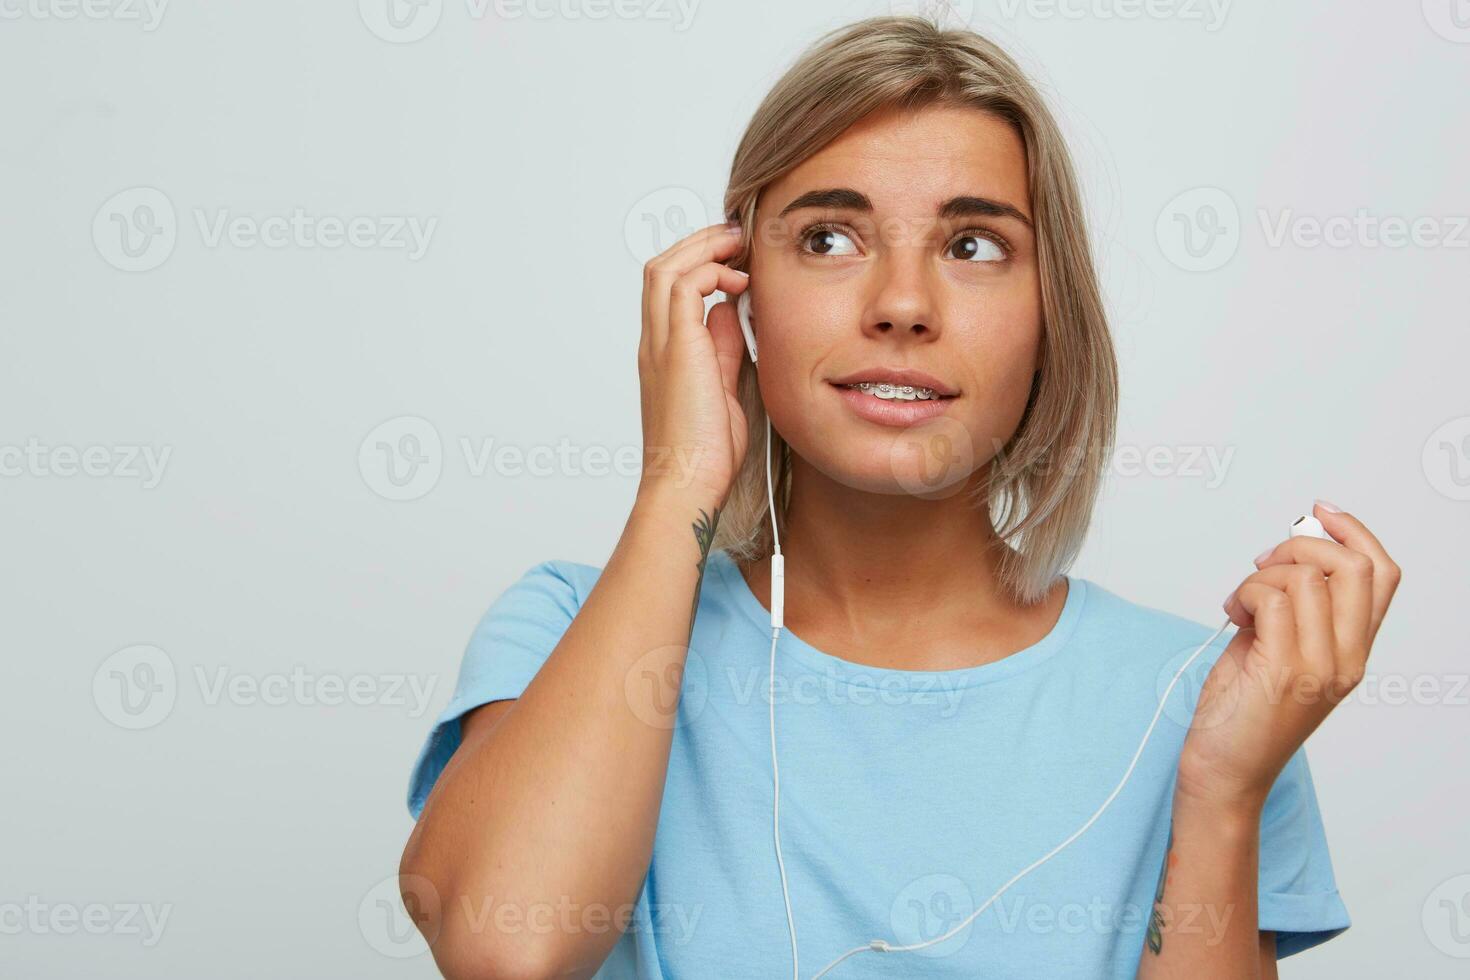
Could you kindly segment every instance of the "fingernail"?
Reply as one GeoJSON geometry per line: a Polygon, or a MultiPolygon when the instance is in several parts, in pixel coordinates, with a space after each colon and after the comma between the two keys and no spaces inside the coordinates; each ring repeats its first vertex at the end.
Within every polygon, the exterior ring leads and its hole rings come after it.
{"type": "Polygon", "coordinates": [[[726,231],[734,235],[738,235],[742,233],[742,227],[738,224],[727,224],[726,231]]]}
{"type": "Polygon", "coordinates": [[[1340,513],[1342,512],[1341,508],[1330,502],[1321,498],[1317,498],[1314,502],[1325,510],[1331,513],[1340,513]]]}
{"type": "Polygon", "coordinates": [[[1276,546],[1273,546],[1266,549],[1254,558],[1254,563],[1258,565],[1262,562],[1274,552],[1276,546]]]}
{"type": "Polygon", "coordinates": [[[733,269],[731,270],[744,277],[749,278],[749,273],[743,270],[737,269],[733,269]]]}
{"type": "Polygon", "coordinates": [[[1235,597],[1235,592],[1233,589],[1232,591],[1221,604],[1221,608],[1227,611],[1231,601],[1235,597]]]}

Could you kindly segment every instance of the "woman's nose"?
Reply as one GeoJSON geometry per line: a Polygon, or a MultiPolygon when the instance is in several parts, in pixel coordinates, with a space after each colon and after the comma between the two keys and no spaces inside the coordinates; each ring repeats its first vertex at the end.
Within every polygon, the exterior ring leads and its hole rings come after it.
{"type": "Polygon", "coordinates": [[[888,337],[892,339],[933,340],[939,333],[932,287],[915,257],[894,258],[885,263],[890,268],[876,270],[882,278],[867,309],[864,319],[864,331],[875,337],[888,337]]]}

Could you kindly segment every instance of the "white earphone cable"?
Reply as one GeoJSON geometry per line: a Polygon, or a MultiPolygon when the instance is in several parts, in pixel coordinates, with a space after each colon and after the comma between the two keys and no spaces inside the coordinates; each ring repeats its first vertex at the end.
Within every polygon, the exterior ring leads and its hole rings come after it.
{"type": "MultiPolygon", "coordinates": [[[[793,980],[800,980],[796,934],[781,846],[779,823],[779,769],[777,760],[774,697],[775,660],[777,641],[782,627],[773,622],[772,633],[768,695],[773,784],[773,829],[775,848],[790,936],[793,964],[793,980]]],[[[779,560],[780,552],[779,531],[777,524],[771,468],[771,425],[768,415],[766,421],[765,469],[768,492],[769,513],[773,536],[773,562],[779,560]]],[[[773,593],[771,597],[772,609],[776,608],[779,601],[773,593]]]]}
{"type": "MultiPolygon", "coordinates": [[[[1232,622],[1228,618],[1181,665],[1160,697],[1158,705],[1128,766],[1119,782],[1095,812],[1072,834],[1049,852],[1016,874],[966,918],[947,932],[927,941],[908,945],[894,945],[885,940],[876,939],[847,951],[814,975],[813,980],[819,980],[847,958],[865,951],[888,952],[912,951],[944,941],[963,929],[1020,880],[1055,856],[1085,833],[1117,797],[1131,776],[1155,728],[1170,694],[1183,674],[1195,660],[1232,622]]],[[[773,784],[773,829],[776,854],[792,949],[793,980],[801,980],[795,926],[780,839],[780,790],[774,703],[775,656],[783,617],[784,596],[775,593],[784,588],[781,556],[771,469],[771,425],[766,417],[766,470],[769,510],[773,535],[773,590],[771,598],[773,617],[768,696],[773,784]]]]}
{"type": "Polygon", "coordinates": [[[857,947],[839,957],[812,978],[818,980],[844,959],[862,951],[899,952],[915,950],[944,941],[961,930],[982,913],[1012,886],[1079,838],[1101,815],[1119,794],[1132,774],[1157,723],[1169,696],[1178,680],[1198,656],[1232,621],[1227,618],[1222,624],[1180,667],[1159,699],[1159,703],[1138,747],[1122,778],[1102,804],[1083,825],[1049,852],[1015,875],[965,919],[947,932],[930,940],[909,945],[895,946],[884,940],[872,940],[868,945],[857,947]]]}

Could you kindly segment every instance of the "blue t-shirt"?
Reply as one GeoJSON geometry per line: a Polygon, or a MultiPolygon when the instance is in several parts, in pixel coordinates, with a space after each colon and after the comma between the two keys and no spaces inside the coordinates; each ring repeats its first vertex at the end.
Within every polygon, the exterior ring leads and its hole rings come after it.
{"type": "MultiPolygon", "coordinates": [[[[1058,845],[1088,819],[1121,779],[1174,671],[1214,630],[1184,618],[1131,602],[1085,579],[1069,576],[1065,605],[1052,631],[1031,646],[990,664],[941,672],[879,669],[831,656],[784,630],[777,649],[775,704],[781,788],[781,838],[803,978],[811,977],[843,953],[876,938],[908,945],[949,932],[1015,874],[1058,845]]],[[[668,770],[650,866],[629,927],[596,977],[694,980],[791,976],[791,948],[773,840],[768,700],[770,617],[724,551],[709,556],[674,726],[668,770]]],[[[1175,687],[1134,773],[1114,802],[1078,840],[1020,881],[952,938],[916,952],[858,952],[826,975],[831,978],[1133,978],[1141,957],[1168,836],[1176,764],[1202,680],[1233,634],[1229,629],[1211,643],[1175,687]]],[[[435,780],[460,743],[460,716],[485,702],[519,696],[554,647],[601,574],[595,566],[550,560],[532,568],[493,603],[469,641],[453,697],[429,736],[412,773],[408,808],[416,818],[435,780]]],[[[1306,756],[1298,750],[1277,780],[1264,807],[1260,838],[1259,929],[1277,931],[1278,956],[1290,955],[1341,933],[1351,923],[1338,893],[1306,756]]],[[[1165,927],[1217,936],[1224,927],[1222,909],[1165,927]]]]}

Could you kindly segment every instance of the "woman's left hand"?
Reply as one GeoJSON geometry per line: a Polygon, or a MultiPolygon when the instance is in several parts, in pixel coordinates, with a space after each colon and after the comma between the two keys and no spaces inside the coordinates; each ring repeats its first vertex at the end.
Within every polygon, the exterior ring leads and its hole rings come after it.
{"type": "Polygon", "coordinates": [[[1245,578],[1222,606],[1239,629],[1206,678],[1180,759],[1177,792],[1218,805],[1262,806],[1273,782],[1295,751],[1363,677],[1370,648],[1400,580],[1402,572],[1367,527],[1355,517],[1318,502],[1312,511],[1334,541],[1304,536],[1285,540],[1256,560],[1258,570],[1245,578]]]}

